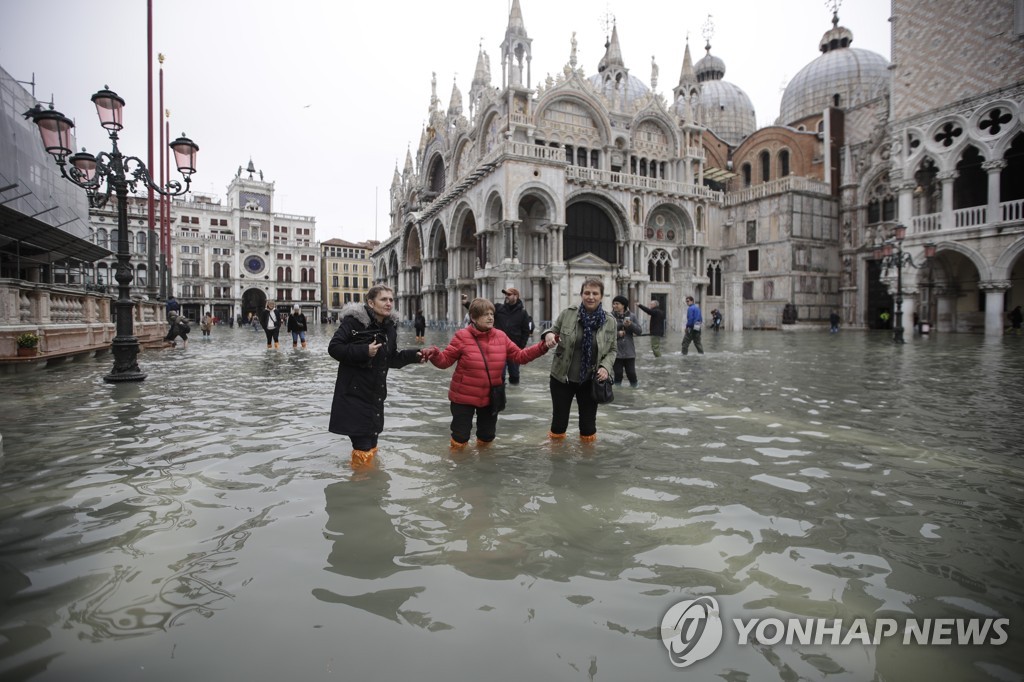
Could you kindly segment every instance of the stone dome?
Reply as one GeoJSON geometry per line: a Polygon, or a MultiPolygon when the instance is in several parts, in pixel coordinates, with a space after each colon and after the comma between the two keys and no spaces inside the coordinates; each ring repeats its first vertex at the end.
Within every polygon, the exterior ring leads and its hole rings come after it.
{"type": "Polygon", "coordinates": [[[756,117],[753,105],[748,95],[739,86],[723,80],[726,68],[724,61],[710,52],[711,46],[706,44],[706,54],[694,67],[701,91],[698,116],[701,124],[712,131],[728,144],[735,146],[756,130],[756,117]]]}
{"type": "MultiPolygon", "coordinates": [[[[621,83],[617,83],[613,77],[606,78],[604,74],[594,74],[587,79],[597,91],[607,97],[616,105],[622,103],[623,92],[621,83]]],[[[625,104],[628,106],[638,99],[650,93],[650,88],[638,77],[628,74],[625,78],[625,104]]]]}
{"type": "Polygon", "coordinates": [[[889,61],[878,54],[867,50],[849,47],[853,40],[853,33],[848,29],[838,25],[838,17],[833,16],[833,28],[824,34],[820,43],[821,55],[798,72],[788,84],[781,99],[780,114],[777,123],[791,125],[809,116],[820,114],[829,106],[850,107],[883,94],[887,91],[890,83],[889,61]]]}
{"type": "Polygon", "coordinates": [[[752,102],[745,92],[737,86],[724,80],[711,80],[701,84],[699,120],[701,124],[709,129],[730,145],[735,146],[756,130],[756,116],[752,102]]]}

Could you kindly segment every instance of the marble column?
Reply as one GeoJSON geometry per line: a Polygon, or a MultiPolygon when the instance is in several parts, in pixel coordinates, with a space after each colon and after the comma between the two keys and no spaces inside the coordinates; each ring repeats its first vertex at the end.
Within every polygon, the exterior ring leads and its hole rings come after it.
{"type": "Polygon", "coordinates": [[[985,336],[1001,336],[1004,332],[1004,317],[1005,293],[1010,287],[1010,282],[1006,280],[991,280],[979,282],[979,287],[985,294],[985,336]]]}
{"type": "Polygon", "coordinates": [[[1008,166],[1007,162],[1003,159],[995,159],[997,160],[986,161],[982,163],[982,169],[987,172],[988,183],[986,217],[986,222],[991,224],[1001,222],[1000,207],[1000,175],[1002,170],[1008,166]]]}
{"type": "Polygon", "coordinates": [[[954,181],[960,174],[956,171],[945,171],[937,174],[937,179],[941,181],[942,193],[941,229],[953,229],[955,226],[953,203],[954,181]]]}

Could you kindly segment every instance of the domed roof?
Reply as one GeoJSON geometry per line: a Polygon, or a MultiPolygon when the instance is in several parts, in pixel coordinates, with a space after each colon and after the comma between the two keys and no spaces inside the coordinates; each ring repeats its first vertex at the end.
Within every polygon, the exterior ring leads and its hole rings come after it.
{"type": "Polygon", "coordinates": [[[756,116],[752,102],[745,92],[737,86],[723,80],[710,80],[701,84],[701,90],[699,119],[702,125],[708,128],[729,144],[735,146],[756,130],[756,116]]]}
{"type": "Polygon", "coordinates": [[[820,114],[829,106],[849,107],[880,95],[886,91],[890,83],[889,62],[882,56],[867,50],[849,47],[854,35],[847,28],[838,26],[838,16],[833,16],[833,28],[824,34],[820,43],[821,55],[798,72],[786,87],[781,100],[779,123],[789,125],[809,116],[820,114]]]}
{"type": "Polygon", "coordinates": [[[709,129],[730,145],[736,146],[756,129],[756,117],[753,105],[747,94],[738,86],[722,79],[726,70],[724,60],[711,54],[709,42],[705,47],[706,55],[698,61],[694,68],[701,91],[699,109],[699,122],[709,129]]]}
{"type": "MultiPolygon", "coordinates": [[[[622,102],[623,92],[622,93],[623,84],[613,77],[609,77],[604,74],[595,74],[587,78],[596,90],[610,99],[613,103],[618,104],[622,102]]],[[[624,79],[625,99],[625,105],[629,104],[650,92],[650,88],[639,78],[630,74],[626,74],[624,79]]]]}

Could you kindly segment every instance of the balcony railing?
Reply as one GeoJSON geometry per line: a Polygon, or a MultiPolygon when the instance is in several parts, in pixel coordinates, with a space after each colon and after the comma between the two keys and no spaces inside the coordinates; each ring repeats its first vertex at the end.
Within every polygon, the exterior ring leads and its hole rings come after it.
{"type": "Polygon", "coordinates": [[[726,198],[726,206],[733,206],[777,194],[793,191],[803,191],[829,195],[831,191],[828,183],[799,176],[788,176],[740,190],[729,192],[726,198]]]}
{"type": "MultiPolygon", "coordinates": [[[[937,213],[915,216],[910,221],[910,234],[919,234],[978,227],[989,224],[987,206],[974,206],[953,210],[953,224],[948,226],[943,224],[942,213],[937,213]]],[[[998,222],[1005,223],[1024,221],[1024,198],[1000,203],[997,210],[998,222]]]]}
{"type": "Polygon", "coordinates": [[[705,186],[678,182],[632,174],[571,165],[566,167],[566,178],[571,182],[590,183],[614,186],[630,189],[646,190],[681,196],[698,197],[721,201],[723,197],[722,193],[705,186]]]}

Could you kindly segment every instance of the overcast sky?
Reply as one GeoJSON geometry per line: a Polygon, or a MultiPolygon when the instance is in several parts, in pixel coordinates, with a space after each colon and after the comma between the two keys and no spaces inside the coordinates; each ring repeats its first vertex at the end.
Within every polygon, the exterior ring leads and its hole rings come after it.
{"type": "MultiPolygon", "coordinates": [[[[501,43],[507,23],[510,0],[369,1],[315,0],[153,0],[155,52],[164,52],[165,101],[173,138],[185,131],[200,147],[194,189],[223,198],[237,168],[251,160],[275,186],[275,211],[316,217],[318,239],[340,238],[355,241],[388,236],[388,193],[396,162],[401,170],[408,146],[416,150],[429,105],[431,74],[436,71],[442,109],[447,109],[454,81],[467,103],[479,45],[490,55],[492,84],[501,86],[501,43]]],[[[534,88],[567,64],[572,33],[576,31],[579,65],[591,76],[604,52],[608,16],[615,16],[625,65],[649,86],[652,55],[660,69],[657,92],[668,97],[679,76],[687,36],[695,64],[703,55],[708,14],[712,16],[711,52],[726,62],[725,80],[740,86],[754,102],[759,127],[774,122],[785,83],[818,55],[818,40],[831,25],[832,3],[821,0],[720,0],[714,3],[649,0],[520,0],[527,32],[532,41],[534,88]]],[[[0,0],[0,65],[17,80],[36,80],[36,95],[76,121],[77,144],[95,152],[109,148],[89,97],[106,84],[127,100],[121,151],[146,158],[146,0],[48,0],[0,0]]],[[[839,9],[840,22],[854,32],[854,46],[890,57],[889,0],[846,0],[839,9]]]]}

